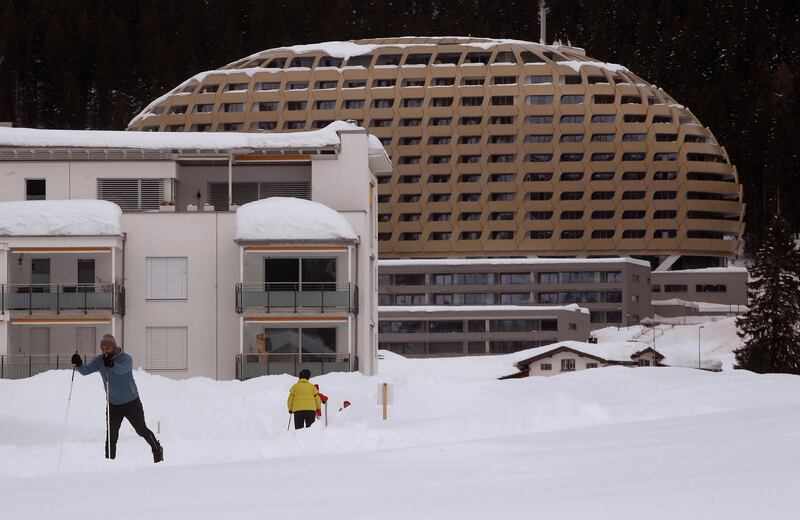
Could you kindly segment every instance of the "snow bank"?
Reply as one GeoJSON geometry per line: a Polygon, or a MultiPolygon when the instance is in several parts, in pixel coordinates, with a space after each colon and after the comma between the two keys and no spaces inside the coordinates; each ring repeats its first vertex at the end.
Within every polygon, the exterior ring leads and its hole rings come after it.
{"type": "MultiPolygon", "coordinates": [[[[111,131],[46,130],[22,128],[0,128],[0,147],[85,148],[145,149],[150,150],[196,149],[205,150],[265,149],[321,148],[339,145],[341,141],[338,132],[359,129],[360,127],[341,121],[334,121],[324,128],[306,132],[267,133],[217,132],[145,132],[111,131]]],[[[384,151],[378,139],[370,135],[369,150],[384,151]]]]}
{"type": "Polygon", "coordinates": [[[121,235],[120,219],[122,214],[121,208],[112,202],[97,200],[44,200],[40,201],[0,202],[0,236],[74,236],[121,235]]]}
{"type": "Polygon", "coordinates": [[[352,227],[343,216],[336,211],[318,202],[286,197],[271,197],[242,205],[236,212],[236,241],[329,240],[338,241],[345,240],[357,240],[358,236],[352,227]]]}

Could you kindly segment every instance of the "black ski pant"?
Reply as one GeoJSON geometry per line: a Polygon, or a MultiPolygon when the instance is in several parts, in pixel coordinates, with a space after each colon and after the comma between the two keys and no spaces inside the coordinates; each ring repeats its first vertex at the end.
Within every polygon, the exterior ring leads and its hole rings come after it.
{"type": "Polygon", "coordinates": [[[312,410],[303,410],[299,411],[296,411],[293,413],[294,417],[295,429],[300,429],[306,427],[310,427],[314,423],[316,416],[316,412],[312,410]]]}
{"type": "Polygon", "coordinates": [[[105,454],[106,458],[114,459],[116,454],[116,447],[123,418],[126,418],[139,436],[143,437],[154,451],[160,446],[154,434],[146,425],[142,403],[139,398],[127,403],[119,405],[109,404],[109,417],[106,418],[110,424],[110,434],[111,448],[109,453],[108,442],[109,438],[107,433],[105,448],[105,454]]]}

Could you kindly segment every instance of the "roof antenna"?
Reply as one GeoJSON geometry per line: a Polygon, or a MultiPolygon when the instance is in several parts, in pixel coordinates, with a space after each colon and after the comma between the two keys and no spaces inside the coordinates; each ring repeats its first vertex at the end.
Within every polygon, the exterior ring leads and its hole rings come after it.
{"type": "Polygon", "coordinates": [[[539,0],[539,10],[540,32],[540,38],[539,43],[545,46],[546,42],[546,15],[549,10],[546,6],[546,0],[539,0]]]}

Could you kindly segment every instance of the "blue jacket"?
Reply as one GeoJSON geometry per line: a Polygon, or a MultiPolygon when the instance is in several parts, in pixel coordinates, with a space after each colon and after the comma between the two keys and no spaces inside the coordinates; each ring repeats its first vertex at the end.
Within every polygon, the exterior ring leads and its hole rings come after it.
{"type": "Polygon", "coordinates": [[[139,397],[137,388],[132,373],[132,367],[133,361],[131,356],[125,353],[117,346],[113,357],[114,361],[114,366],[110,368],[104,367],[103,355],[99,355],[89,362],[76,369],[83,375],[87,375],[99,370],[105,390],[106,379],[108,378],[109,382],[109,400],[111,404],[118,405],[124,404],[133,401],[139,397]]]}

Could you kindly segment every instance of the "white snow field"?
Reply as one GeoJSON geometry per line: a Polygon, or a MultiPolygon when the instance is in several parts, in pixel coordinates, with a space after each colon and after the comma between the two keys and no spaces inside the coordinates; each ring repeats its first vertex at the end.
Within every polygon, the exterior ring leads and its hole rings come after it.
{"type": "MultiPolygon", "coordinates": [[[[730,354],[709,343],[707,357],[716,350],[726,370],[716,373],[687,368],[602,368],[544,378],[496,380],[514,371],[513,362],[532,356],[531,351],[488,357],[411,360],[386,352],[377,377],[337,373],[311,379],[330,397],[328,428],[317,422],[311,430],[287,431],[286,395],[295,378],[286,375],[228,382],[197,379],[178,381],[141,372],[135,373],[148,421],[165,447],[165,462],[154,465],[147,445],[124,422],[116,461],[103,460],[104,398],[99,375],[76,376],[65,434],[63,428],[71,372],[53,371],[29,379],[0,382],[0,519],[274,519],[278,518],[375,519],[488,519],[517,517],[555,519],[798,519],[800,498],[800,376],[760,375],[728,369],[730,354]],[[392,383],[395,400],[384,423],[376,402],[379,382],[392,383]],[[342,413],[336,412],[345,398],[354,404],[342,413]],[[62,435],[65,440],[61,462],[57,470],[62,435]]],[[[697,326],[678,326],[657,337],[657,348],[678,353],[696,351],[697,326]]],[[[601,344],[637,333],[623,328],[600,331],[601,344]]],[[[711,344],[714,327],[732,329],[732,320],[705,325],[711,344]]],[[[730,330],[714,332],[716,338],[736,338],[730,330]]]]}

